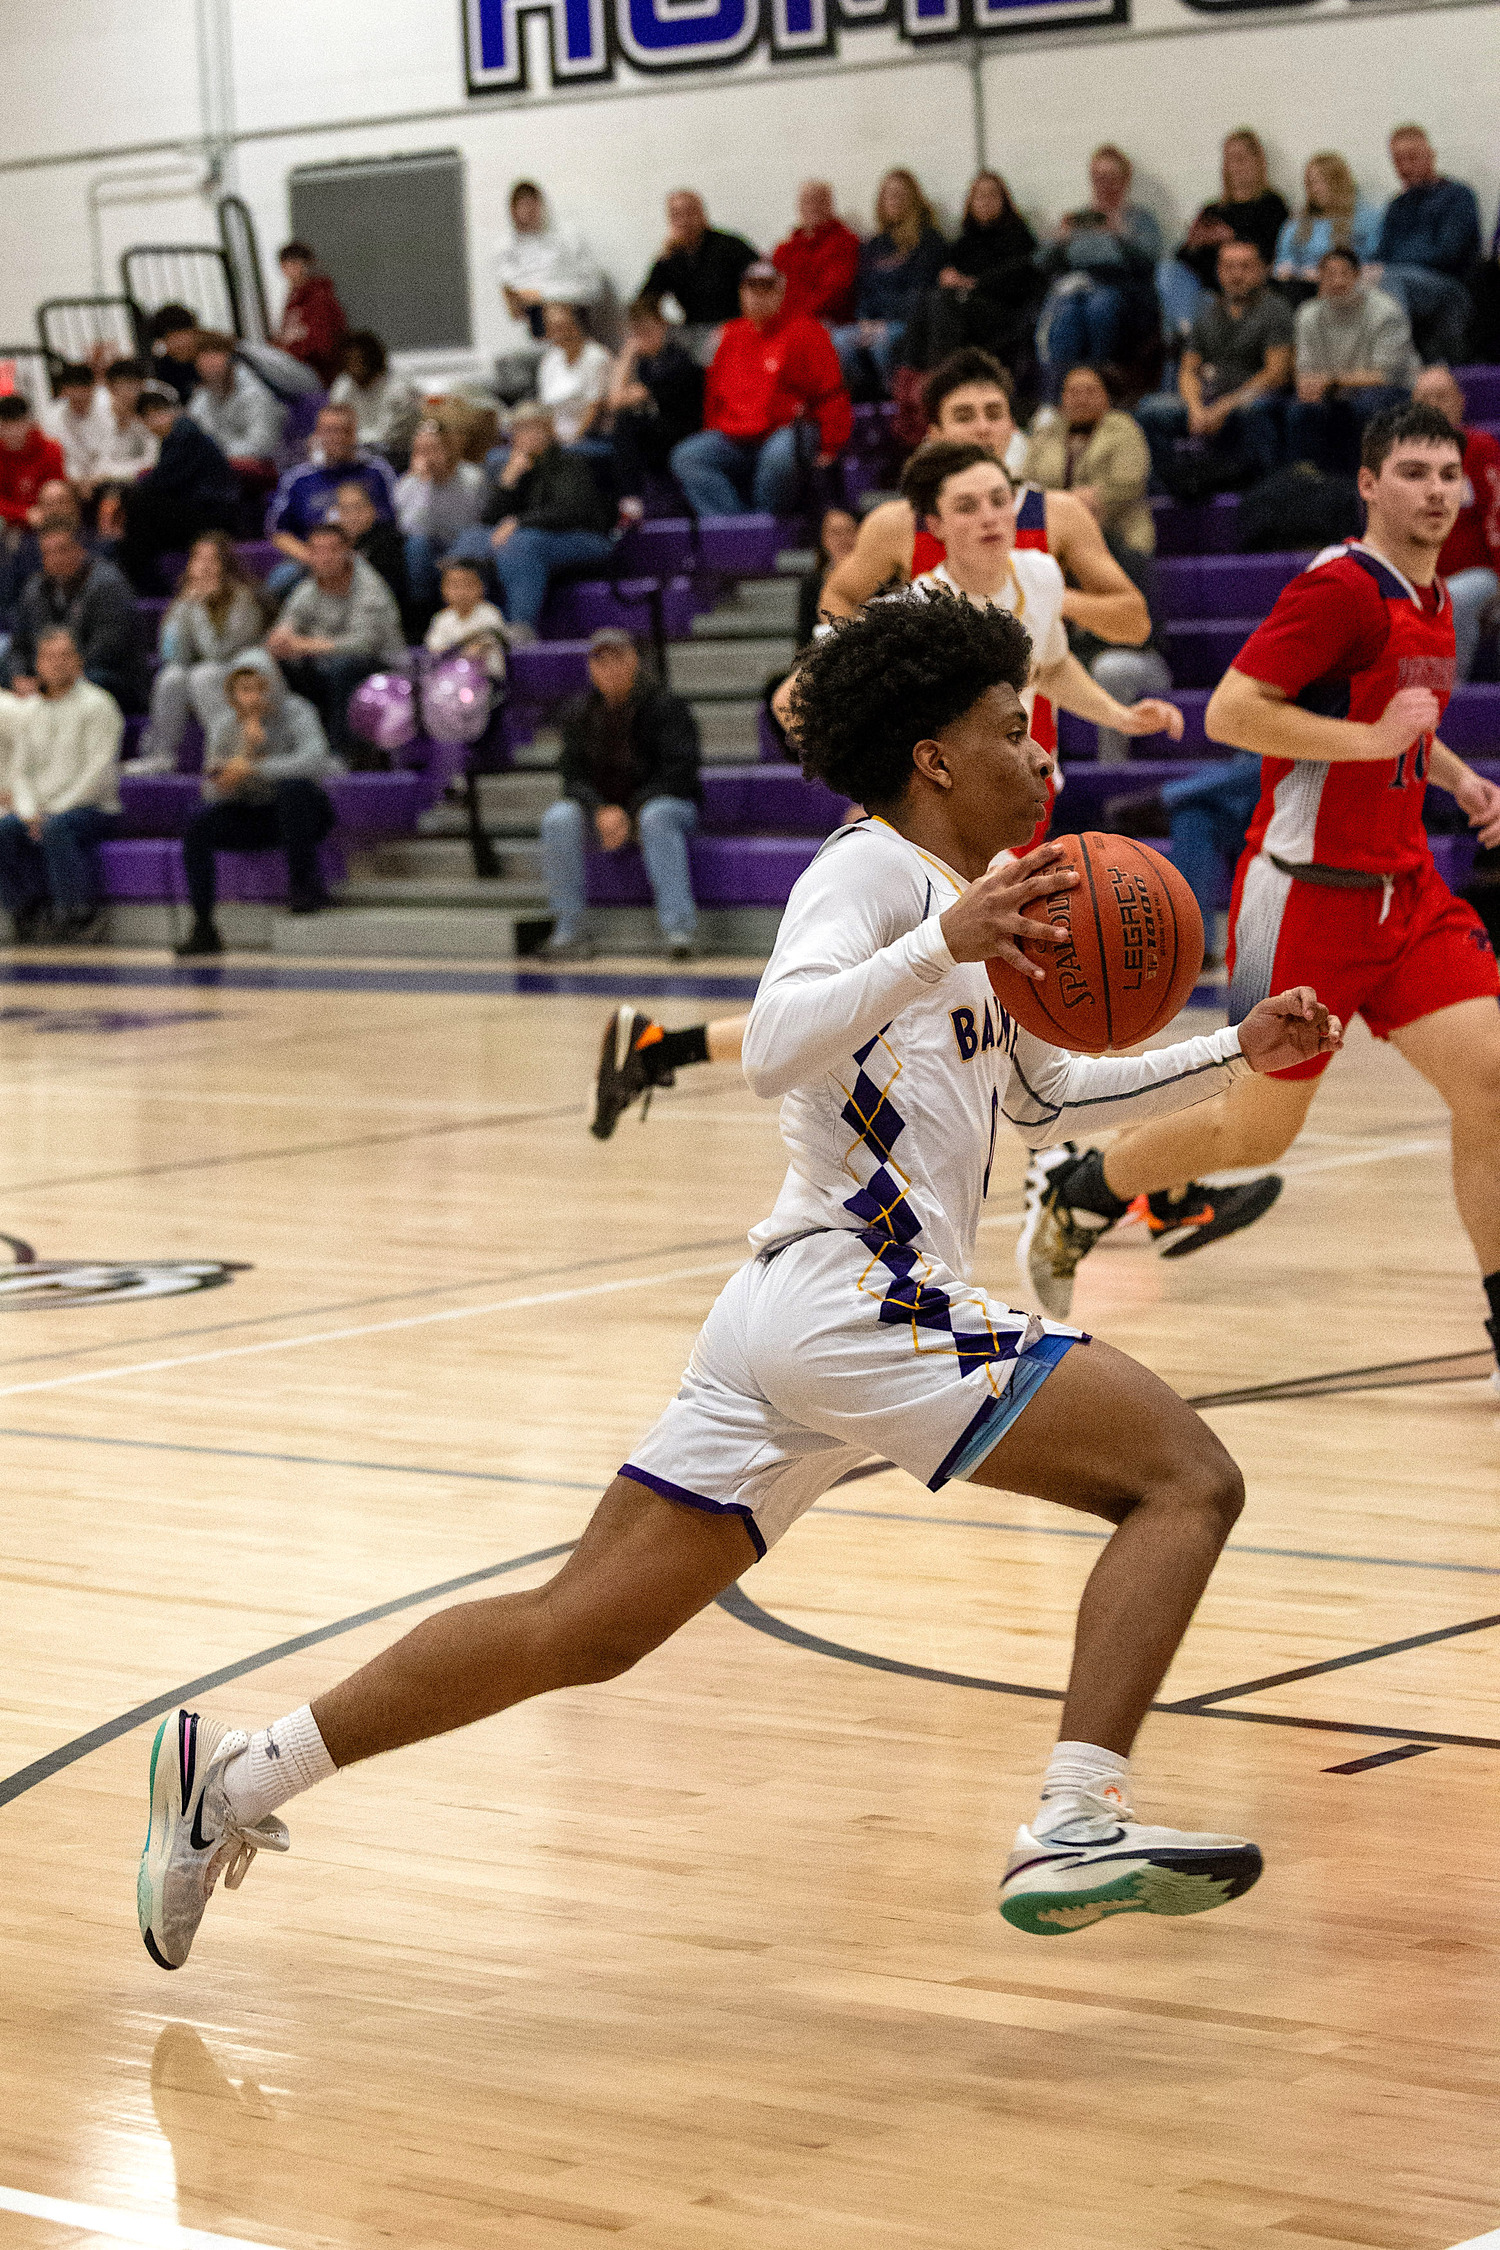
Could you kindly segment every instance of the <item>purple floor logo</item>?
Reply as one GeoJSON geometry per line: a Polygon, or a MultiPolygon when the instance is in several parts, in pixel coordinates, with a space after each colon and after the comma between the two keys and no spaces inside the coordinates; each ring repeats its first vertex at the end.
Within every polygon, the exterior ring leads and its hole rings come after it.
{"type": "Polygon", "coordinates": [[[243,1262],[202,1259],[142,1259],[126,1261],[39,1259],[28,1242],[1,1233],[0,1242],[11,1250],[14,1264],[0,1269],[0,1313],[64,1308],[179,1295],[221,1286],[249,1267],[243,1262]]]}

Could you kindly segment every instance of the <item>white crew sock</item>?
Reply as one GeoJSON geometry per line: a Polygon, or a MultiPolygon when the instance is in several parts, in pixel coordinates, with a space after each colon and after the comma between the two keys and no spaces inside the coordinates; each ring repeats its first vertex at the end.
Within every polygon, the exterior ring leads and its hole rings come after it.
{"type": "Polygon", "coordinates": [[[1084,1793],[1110,1797],[1127,1807],[1129,1799],[1129,1758],[1087,1743],[1062,1741],[1056,1745],[1043,1778],[1040,1810],[1033,1825],[1034,1833],[1051,1824],[1084,1793]]]}
{"type": "Polygon", "coordinates": [[[223,1785],[232,1815],[242,1824],[253,1825],[297,1795],[332,1776],[337,1769],[325,1745],[309,1706],[305,1705],[252,1736],[248,1748],[231,1760],[224,1770],[223,1785]]]}

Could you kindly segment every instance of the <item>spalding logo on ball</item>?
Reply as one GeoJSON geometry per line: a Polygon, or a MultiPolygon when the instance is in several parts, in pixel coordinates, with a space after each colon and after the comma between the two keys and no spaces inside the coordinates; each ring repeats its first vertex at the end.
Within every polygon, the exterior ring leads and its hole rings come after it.
{"type": "Polygon", "coordinates": [[[1056,839],[1066,849],[1056,871],[1075,870],[1080,880],[1028,905],[1027,915],[1069,928],[1066,942],[1024,943],[1020,949],[1047,971],[1038,983],[1002,961],[987,962],[989,980],[1007,1013],[1024,1029],[1058,1047],[1088,1054],[1133,1046],[1164,1028],[1182,1008],[1201,971],[1205,936],[1192,890],[1171,863],[1148,845],[1120,836],[1090,832],[1056,839]]]}

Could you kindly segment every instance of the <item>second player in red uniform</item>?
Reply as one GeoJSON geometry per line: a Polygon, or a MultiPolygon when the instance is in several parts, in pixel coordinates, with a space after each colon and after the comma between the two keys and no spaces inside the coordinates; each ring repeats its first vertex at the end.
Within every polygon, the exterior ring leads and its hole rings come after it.
{"type": "MultiPolygon", "coordinates": [[[[1266,993],[1292,983],[1309,985],[1346,1022],[1358,1013],[1438,1090],[1452,1113],[1454,1194],[1489,1296],[1489,1337],[1500,1352],[1500,1015],[1496,958],[1477,914],[1450,891],[1435,868],[1421,812],[1428,782],[1450,791],[1485,844],[1500,842],[1500,791],[1442,744],[1437,731],[1454,683],[1453,613],[1435,564],[1463,500],[1462,440],[1439,412],[1418,402],[1369,423],[1359,484],[1369,517],[1365,537],[1328,550],[1287,588],[1215,692],[1206,721],[1213,740],[1262,754],[1262,792],[1237,873],[1230,912],[1230,1021],[1236,1021],[1266,993]]],[[[1065,1317],[1079,1261],[1139,1195],[1161,1196],[1191,1177],[1275,1161],[1298,1135],[1327,1057],[1243,1086],[1187,1115],[1126,1133],[1107,1150],[1053,1149],[1032,1168],[1023,1255],[1047,1311],[1065,1317]]]]}

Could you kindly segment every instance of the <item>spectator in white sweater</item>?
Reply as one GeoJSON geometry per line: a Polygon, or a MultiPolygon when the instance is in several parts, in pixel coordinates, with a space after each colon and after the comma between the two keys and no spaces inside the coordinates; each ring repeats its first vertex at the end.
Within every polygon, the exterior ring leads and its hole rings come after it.
{"type": "Polygon", "coordinates": [[[528,324],[534,337],[543,335],[543,307],[551,301],[585,307],[598,300],[603,284],[600,267],[578,229],[551,219],[540,188],[526,180],[514,185],[510,199],[511,233],[496,259],[495,270],[506,308],[513,319],[528,324]]]}
{"type": "Polygon", "coordinates": [[[421,423],[412,440],[410,468],[396,486],[396,514],[405,542],[406,572],[411,601],[419,610],[430,609],[438,598],[438,562],[460,533],[479,523],[487,491],[484,471],[476,464],[460,459],[447,432],[435,420],[421,423]]]}
{"type": "Polygon", "coordinates": [[[473,559],[450,558],[441,569],[441,589],[444,606],[434,617],[425,637],[426,650],[435,658],[462,654],[484,665],[492,680],[504,680],[506,669],[507,626],[498,607],[488,599],[484,566],[473,559]]]}
{"type": "Polygon", "coordinates": [[[197,718],[206,741],[226,707],[224,684],[230,661],[261,640],[266,623],[260,600],[240,564],[230,536],[218,531],[205,534],[194,543],[174,602],[163,619],[160,638],[161,664],[153,680],[149,722],[133,771],[173,771],[190,716],[197,718]]]}
{"type": "Polygon", "coordinates": [[[140,359],[119,358],[105,365],[104,376],[108,423],[102,454],[95,473],[97,487],[128,484],[155,464],[159,450],[158,440],[147,428],[137,408],[147,374],[140,359]]]}
{"type": "Polygon", "coordinates": [[[11,916],[18,944],[55,936],[67,942],[90,934],[99,910],[98,846],[114,831],[120,809],[118,770],[124,719],[113,697],[84,678],[82,659],[70,632],[53,626],[38,636],[35,653],[35,686],[29,694],[0,694],[0,737],[8,746],[10,811],[0,821],[0,902],[11,916]]]}
{"type": "Polygon", "coordinates": [[[98,386],[92,367],[81,363],[64,366],[55,379],[56,396],[38,417],[44,433],[60,446],[68,478],[87,499],[99,477],[99,465],[109,445],[113,428],[107,396],[98,386]]]}
{"type": "Polygon", "coordinates": [[[588,436],[603,412],[614,374],[614,359],[602,345],[589,338],[577,311],[571,306],[554,300],[544,307],[544,331],[548,342],[537,369],[537,395],[540,403],[550,408],[558,443],[571,446],[588,436]]]}
{"type": "Polygon", "coordinates": [[[415,385],[390,368],[384,342],[371,330],[353,330],[345,337],[343,349],[344,371],[337,376],[329,392],[330,401],[354,409],[359,446],[382,453],[395,467],[405,467],[415,430],[423,415],[423,401],[415,385]]]}
{"type": "Polygon", "coordinates": [[[238,358],[235,338],[207,330],[198,336],[194,362],[199,384],[189,403],[189,415],[218,443],[243,483],[264,493],[275,483],[287,410],[260,377],[238,358]]]}

